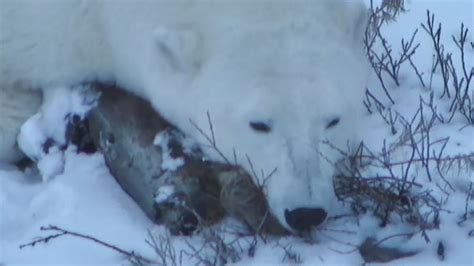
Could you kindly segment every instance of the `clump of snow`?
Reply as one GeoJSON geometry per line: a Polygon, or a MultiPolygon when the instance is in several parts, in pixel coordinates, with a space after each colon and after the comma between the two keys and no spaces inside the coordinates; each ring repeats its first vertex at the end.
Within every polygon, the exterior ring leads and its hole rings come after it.
{"type": "Polygon", "coordinates": [[[169,144],[172,139],[176,139],[177,138],[171,134],[167,129],[157,134],[154,139],[153,144],[161,148],[162,154],[162,161],[161,168],[165,171],[175,171],[185,163],[185,159],[182,157],[178,157],[174,158],[171,154],[172,151],[169,144]]]}
{"type": "Polygon", "coordinates": [[[41,121],[42,123],[42,117],[41,113],[37,113],[26,121],[21,128],[17,140],[19,147],[23,152],[27,156],[31,159],[35,161],[39,160],[40,158],[44,156],[43,145],[46,141],[47,137],[45,133],[42,128],[41,121]]]}
{"type": "Polygon", "coordinates": [[[17,140],[20,149],[32,160],[38,162],[38,167],[44,179],[47,180],[62,172],[64,161],[62,148],[67,144],[66,135],[66,130],[69,119],[73,114],[78,116],[84,118],[89,111],[96,106],[100,95],[89,87],[80,85],[72,88],[64,87],[57,87],[44,90],[44,101],[39,112],[26,121],[21,128],[17,140]]]}
{"type": "Polygon", "coordinates": [[[175,187],[171,185],[166,185],[159,187],[158,191],[157,189],[156,195],[154,199],[156,203],[162,203],[168,200],[175,192],[175,187]]]}
{"type": "Polygon", "coordinates": [[[64,172],[64,153],[57,147],[55,146],[50,148],[48,153],[43,156],[37,163],[37,166],[43,179],[43,181],[47,181],[56,176],[64,172]]]}

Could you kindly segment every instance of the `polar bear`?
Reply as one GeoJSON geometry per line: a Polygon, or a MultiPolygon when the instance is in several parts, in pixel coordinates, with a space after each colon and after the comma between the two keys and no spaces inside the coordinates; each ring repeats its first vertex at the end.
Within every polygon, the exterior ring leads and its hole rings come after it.
{"type": "MultiPolygon", "coordinates": [[[[266,192],[272,213],[285,225],[284,210],[302,207],[318,207],[333,211],[336,199],[331,185],[335,167],[330,163],[339,160],[339,154],[322,143],[326,140],[341,148],[356,140],[357,117],[362,113],[362,99],[368,68],[363,51],[362,38],[366,20],[366,9],[361,0],[288,0],[266,1],[230,0],[149,0],[131,1],[67,0],[2,0],[0,47],[0,89],[16,91],[7,101],[16,101],[16,94],[59,86],[69,86],[86,81],[112,81],[149,100],[157,111],[187,134],[202,143],[208,157],[213,160],[223,161],[222,156],[210,147],[195,125],[208,132],[208,113],[212,123],[216,144],[224,157],[234,160],[250,172],[256,172],[256,182],[261,182],[272,173],[266,184],[266,192]]],[[[0,127],[2,131],[17,132],[17,122],[0,127]]],[[[4,124],[8,111],[2,104],[0,108],[0,123],[4,124]]],[[[10,140],[1,142],[0,155],[13,145],[10,140]]]]}

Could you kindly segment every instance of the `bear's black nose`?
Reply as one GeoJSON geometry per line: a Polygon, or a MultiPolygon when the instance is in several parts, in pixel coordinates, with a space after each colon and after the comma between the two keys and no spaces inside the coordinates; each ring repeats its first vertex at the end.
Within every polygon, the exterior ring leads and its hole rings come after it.
{"type": "Polygon", "coordinates": [[[297,208],[290,211],[286,208],[284,213],[286,221],[294,230],[301,231],[309,230],[313,227],[320,225],[327,217],[327,213],[324,209],[320,208],[297,208]]]}

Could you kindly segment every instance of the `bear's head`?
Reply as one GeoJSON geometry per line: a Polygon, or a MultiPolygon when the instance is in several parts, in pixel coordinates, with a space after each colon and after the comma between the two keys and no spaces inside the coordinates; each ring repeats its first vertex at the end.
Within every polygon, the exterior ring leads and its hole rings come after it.
{"type": "Polygon", "coordinates": [[[242,8],[260,9],[260,13],[254,10],[245,16],[234,10],[221,11],[226,7],[217,8],[219,20],[202,16],[197,21],[153,28],[154,41],[142,46],[147,64],[140,78],[145,95],[162,115],[174,123],[186,133],[200,141],[211,159],[234,162],[242,166],[255,176],[256,182],[262,183],[266,179],[265,187],[271,210],[281,221],[285,221],[284,210],[302,207],[321,207],[331,211],[335,199],[332,184],[332,179],[335,169],[334,165],[341,157],[338,152],[322,142],[327,141],[342,149],[357,139],[357,118],[362,112],[362,104],[368,67],[363,50],[362,37],[365,26],[365,8],[358,4],[348,4],[341,1],[288,1],[286,5],[271,5],[262,0],[268,5],[242,8]],[[219,152],[212,147],[202,132],[214,140],[219,152]]]}

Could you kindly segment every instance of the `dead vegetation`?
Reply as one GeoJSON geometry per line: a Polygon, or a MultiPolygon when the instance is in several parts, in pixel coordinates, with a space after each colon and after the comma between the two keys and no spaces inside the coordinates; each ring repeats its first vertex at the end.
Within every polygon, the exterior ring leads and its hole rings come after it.
{"type": "MultiPolygon", "coordinates": [[[[426,22],[421,24],[421,28],[432,40],[433,52],[433,65],[428,78],[417,67],[412,59],[420,45],[416,40],[418,29],[407,40],[401,39],[401,49],[394,49],[383,35],[383,26],[394,19],[399,14],[405,12],[404,2],[386,0],[378,7],[371,5],[371,14],[364,40],[367,56],[386,99],[375,96],[374,90],[367,89],[364,104],[368,112],[381,118],[389,128],[394,138],[390,141],[384,139],[380,150],[373,150],[363,143],[353,150],[343,150],[327,142],[325,144],[338,151],[344,159],[344,163],[335,164],[343,174],[338,175],[334,181],[334,189],[339,200],[350,205],[356,214],[370,212],[380,219],[380,225],[385,226],[395,220],[400,220],[414,228],[405,235],[410,237],[420,233],[426,242],[430,242],[429,231],[440,227],[440,214],[452,212],[444,207],[451,194],[457,190],[447,175],[470,176],[474,170],[474,152],[447,156],[445,150],[450,144],[450,137],[435,137],[434,131],[439,125],[462,121],[464,126],[452,129],[457,130],[474,126],[473,120],[474,108],[472,104],[474,97],[474,91],[470,85],[474,72],[473,67],[467,66],[468,30],[465,25],[461,25],[459,35],[451,38],[458,50],[451,52],[447,51],[442,42],[442,24],[435,22],[435,15],[427,11],[426,22]],[[390,92],[388,82],[400,87],[399,72],[404,67],[411,69],[418,79],[422,88],[429,91],[429,98],[419,97],[418,107],[411,117],[406,117],[397,112],[394,107],[396,103],[390,92]],[[441,75],[442,91],[438,93],[433,83],[435,73],[441,75]],[[444,109],[438,105],[449,102],[449,109],[444,109]],[[459,56],[460,65],[455,64],[454,56],[459,56]]],[[[472,217],[472,210],[467,207],[461,221],[467,216],[472,217]]],[[[470,200],[466,199],[466,207],[470,200]]]]}

